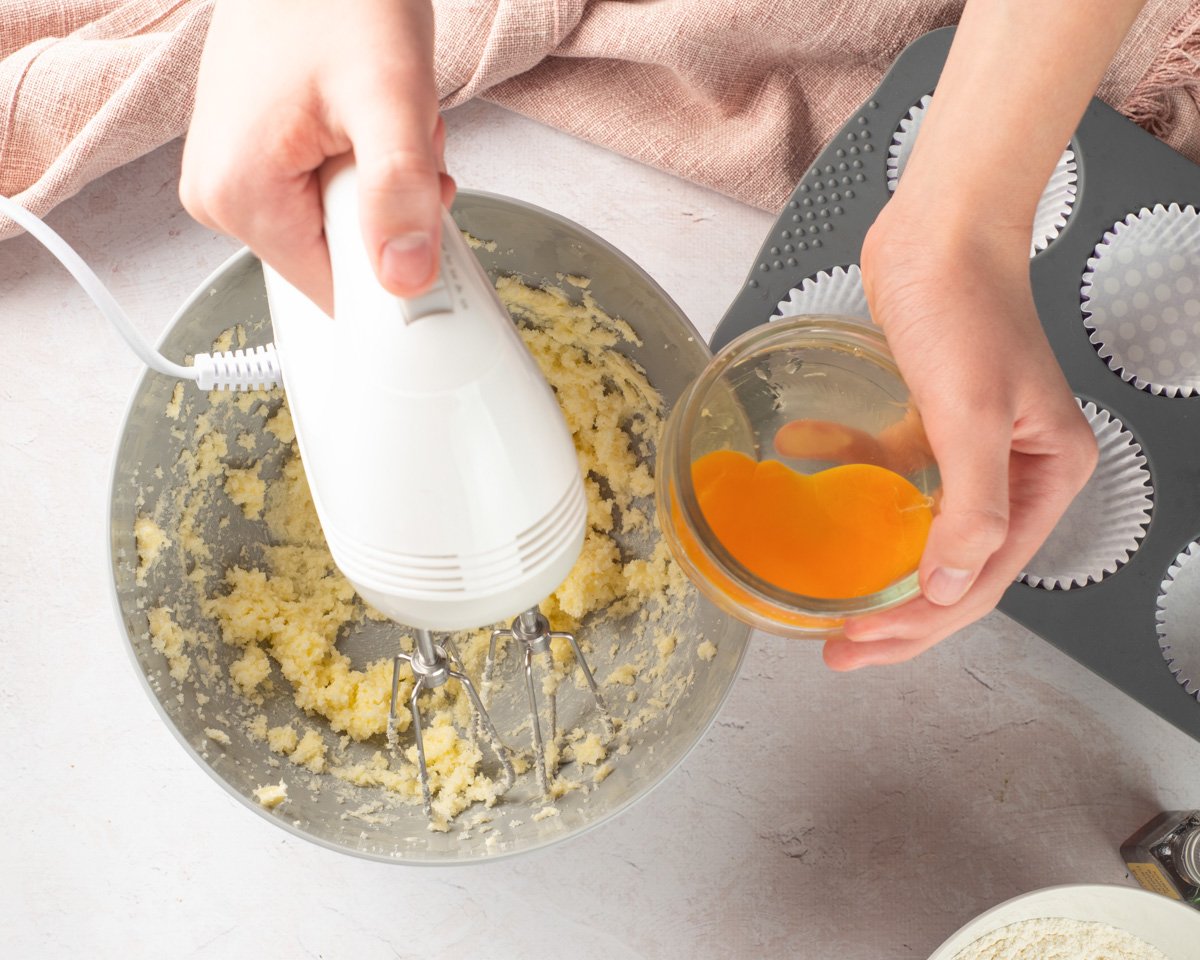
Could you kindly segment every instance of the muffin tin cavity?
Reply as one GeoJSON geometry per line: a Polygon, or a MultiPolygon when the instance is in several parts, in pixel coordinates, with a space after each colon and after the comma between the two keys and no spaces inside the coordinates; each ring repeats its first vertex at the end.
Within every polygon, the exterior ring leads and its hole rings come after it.
{"type": "MultiPolygon", "coordinates": [[[[1069,145],[1060,157],[1039,201],[1035,215],[1030,250],[1031,257],[1048,247],[1064,228],[1075,202],[1078,190],[1077,165],[1074,150],[1069,145]]],[[[893,136],[886,163],[886,175],[889,190],[894,191],[904,170],[932,96],[927,94],[921,98],[901,121],[893,136]]]]}
{"type": "Polygon", "coordinates": [[[1081,309],[1091,342],[1112,371],[1138,388],[1169,397],[1190,397],[1200,392],[1200,216],[1192,206],[1160,205],[1130,214],[1107,231],[1088,260],[1081,287],[1081,309]]]}
{"type": "Polygon", "coordinates": [[[1156,609],[1157,631],[1161,651],[1171,673],[1188,694],[1200,699],[1200,558],[1200,543],[1193,541],[1182,551],[1168,569],[1160,588],[1156,609]]]}
{"type": "Polygon", "coordinates": [[[1099,448],[1099,461],[1091,478],[1063,516],[1051,534],[1018,578],[1023,583],[1044,589],[1069,589],[1096,582],[1116,572],[1136,551],[1145,535],[1152,508],[1152,484],[1150,472],[1140,446],[1121,421],[1094,403],[1079,401],[1083,412],[1094,432],[1099,448]]]}
{"type": "Polygon", "coordinates": [[[789,291],[787,298],[780,301],[770,319],[774,320],[805,315],[831,315],[856,319],[868,324],[872,322],[863,285],[861,270],[856,263],[846,267],[836,266],[827,271],[821,271],[807,278],[798,286],[789,291]]]}

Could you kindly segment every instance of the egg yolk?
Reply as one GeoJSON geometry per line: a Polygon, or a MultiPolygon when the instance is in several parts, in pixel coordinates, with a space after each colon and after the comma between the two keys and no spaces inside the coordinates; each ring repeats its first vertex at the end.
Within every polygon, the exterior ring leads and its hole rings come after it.
{"type": "Polygon", "coordinates": [[[917,569],[932,520],[931,501],[907,479],[879,465],[859,463],[842,465],[808,476],[776,461],[757,462],[743,453],[722,449],[705,455],[692,463],[692,481],[703,516],[721,544],[741,564],[764,581],[794,593],[813,598],[842,599],[864,596],[880,590],[917,569]]]}

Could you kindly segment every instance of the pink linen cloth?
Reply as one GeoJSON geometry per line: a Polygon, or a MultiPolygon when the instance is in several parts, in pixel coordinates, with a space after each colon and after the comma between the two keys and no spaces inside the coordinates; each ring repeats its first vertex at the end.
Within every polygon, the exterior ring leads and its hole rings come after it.
{"type": "MultiPolygon", "coordinates": [[[[826,141],[873,89],[906,43],[929,30],[958,21],[960,0],[545,0],[434,0],[437,23],[436,74],[444,109],[477,96],[764,209],[778,209],[826,141]]],[[[0,0],[0,191],[42,215],[91,180],[186,132],[193,101],[196,75],[213,0],[0,0]]],[[[1200,0],[1149,0],[1104,78],[1098,95],[1190,158],[1200,161],[1200,0]]],[[[17,231],[0,218],[0,239],[17,231]]]]}

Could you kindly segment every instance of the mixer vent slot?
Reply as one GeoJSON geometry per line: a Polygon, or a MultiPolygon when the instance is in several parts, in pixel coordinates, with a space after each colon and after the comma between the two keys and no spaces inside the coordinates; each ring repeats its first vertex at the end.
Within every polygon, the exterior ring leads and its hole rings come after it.
{"type": "Polygon", "coordinates": [[[427,593],[450,594],[482,589],[500,588],[517,576],[534,575],[557,556],[563,547],[585,523],[587,506],[582,484],[573,484],[545,518],[502,546],[470,556],[450,555],[423,556],[390,552],[362,545],[343,542],[333,531],[326,531],[327,539],[336,561],[351,578],[375,587],[400,593],[427,593]]]}
{"type": "Polygon", "coordinates": [[[586,499],[581,484],[572,484],[552,511],[544,518],[517,536],[517,545],[523,570],[528,573],[541,565],[549,555],[557,551],[564,538],[570,536],[571,531],[577,529],[586,515],[586,499]]]}

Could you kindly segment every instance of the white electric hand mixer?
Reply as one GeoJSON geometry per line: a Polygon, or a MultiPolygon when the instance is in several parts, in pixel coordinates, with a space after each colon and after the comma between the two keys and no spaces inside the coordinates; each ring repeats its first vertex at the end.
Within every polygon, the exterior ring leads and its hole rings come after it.
{"type": "MultiPolygon", "coordinates": [[[[416,648],[396,657],[389,728],[393,737],[401,660],[410,663],[415,682],[410,699],[422,782],[428,806],[428,783],[417,698],[452,678],[464,686],[511,779],[511,767],[477,694],[451,647],[433,642],[430,632],[478,627],[522,611],[508,633],[523,642],[539,781],[546,787],[545,762],[530,660],[548,649],[552,633],[536,605],[564,580],[581,552],[587,508],[578,460],[558,403],[449,213],[443,211],[440,275],[431,290],[408,301],[388,293],[375,276],[363,241],[355,167],[346,164],[324,178],[325,232],[333,269],[334,320],[268,267],[264,271],[285,388],[316,509],[336,564],[365,600],[393,619],[416,628],[416,648]]],[[[602,713],[607,716],[598,687],[574,638],[566,635],[602,713]]]]}
{"type": "MultiPolygon", "coordinates": [[[[455,679],[466,690],[474,707],[477,733],[484,734],[501,760],[507,785],[513,780],[512,762],[451,642],[435,643],[431,633],[479,627],[521,611],[508,630],[494,630],[484,674],[485,690],[493,672],[497,641],[506,637],[521,641],[539,786],[549,789],[532,662],[557,636],[569,641],[609,735],[613,727],[597,684],[573,635],[554,633],[536,605],[563,581],[580,553],[586,526],[586,499],[573,443],[556,400],[455,223],[443,211],[440,276],[428,293],[400,300],[381,286],[370,265],[361,229],[355,167],[345,163],[324,177],[325,232],[331,258],[336,319],[331,318],[269,267],[263,265],[279,360],[269,346],[245,353],[198,355],[190,368],[172,363],[148,348],[92,271],[49,227],[7,198],[0,197],[0,210],[23,226],[61,260],[149,366],[167,375],[196,380],[202,389],[267,387],[282,377],[313,500],[334,561],[364,599],[391,618],[415,628],[415,648],[395,657],[388,734],[394,745],[401,663],[409,663],[414,679],[410,702],[425,808],[431,803],[418,696],[455,679]]],[[[556,722],[550,696],[551,736],[556,722]]]]}

